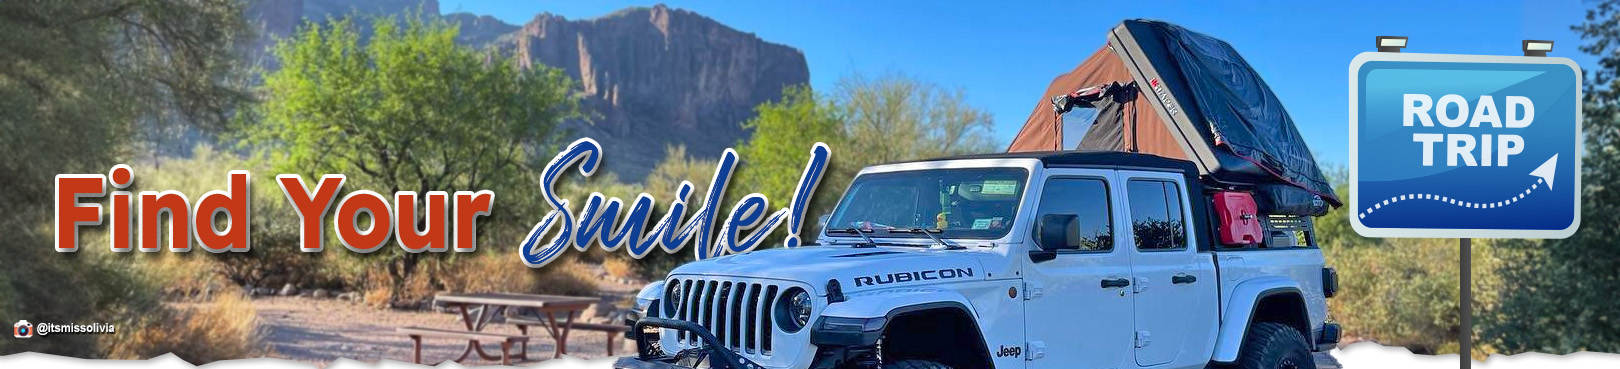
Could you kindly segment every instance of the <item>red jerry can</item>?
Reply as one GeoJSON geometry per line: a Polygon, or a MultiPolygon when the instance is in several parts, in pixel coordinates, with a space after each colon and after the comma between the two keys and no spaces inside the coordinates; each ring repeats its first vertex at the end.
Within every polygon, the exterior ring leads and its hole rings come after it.
{"type": "Polygon", "coordinates": [[[1217,211],[1220,224],[1219,230],[1221,243],[1225,245],[1254,245],[1260,242],[1263,231],[1258,218],[1257,205],[1251,193],[1234,191],[1223,191],[1215,193],[1214,202],[1217,211]]]}

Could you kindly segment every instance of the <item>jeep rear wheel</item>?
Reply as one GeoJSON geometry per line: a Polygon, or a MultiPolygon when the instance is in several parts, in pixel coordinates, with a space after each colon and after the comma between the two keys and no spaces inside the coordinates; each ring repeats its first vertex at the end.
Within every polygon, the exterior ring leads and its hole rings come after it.
{"type": "Polygon", "coordinates": [[[1279,323],[1264,322],[1256,324],[1250,328],[1243,345],[1243,350],[1232,367],[1244,369],[1315,369],[1314,360],[1307,346],[1308,344],[1303,335],[1297,330],[1279,323]]]}
{"type": "Polygon", "coordinates": [[[898,362],[883,364],[882,369],[954,369],[949,366],[937,362],[921,360],[903,360],[898,362]]]}

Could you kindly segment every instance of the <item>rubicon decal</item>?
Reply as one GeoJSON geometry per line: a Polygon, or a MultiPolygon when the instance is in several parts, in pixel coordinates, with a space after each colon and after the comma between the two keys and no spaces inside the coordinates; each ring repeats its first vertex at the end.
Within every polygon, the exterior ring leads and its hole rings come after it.
{"type": "Polygon", "coordinates": [[[971,277],[975,274],[972,268],[949,268],[943,269],[901,272],[855,277],[854,282],[857,287],[864,286],[911,282],[915,281],[949,279],[971,277]]]}

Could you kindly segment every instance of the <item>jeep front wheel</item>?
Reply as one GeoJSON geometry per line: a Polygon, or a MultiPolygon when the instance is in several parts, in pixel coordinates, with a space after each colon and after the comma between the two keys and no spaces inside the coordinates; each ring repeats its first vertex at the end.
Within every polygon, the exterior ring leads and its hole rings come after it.
{"type": "Polygon", "coordinates": [[[1279,323],[1264,322],[1256,324],[1250,328],[1243,345],[1243,350],[1232,367],[1244,369],[1310,369],[1315,368],[1314,360],[1307,346],[1307,342],[1302,334],[1297,330],[1279,323]]]}
{"type": "Polygon", "coordinates": [[[883,364],[881,369],[954,369],[949,366],[937,362],[921,360],[902,360],[892,363],[883,364]]]}

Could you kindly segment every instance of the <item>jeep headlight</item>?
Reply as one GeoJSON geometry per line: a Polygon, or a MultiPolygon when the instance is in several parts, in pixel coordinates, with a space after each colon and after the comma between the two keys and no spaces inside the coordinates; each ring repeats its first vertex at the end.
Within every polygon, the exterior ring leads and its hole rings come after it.
{"type": "Polygon", "coordinates": [[[781,323],[781,329],[788,332],[797,332],[808,324],[813,312],[813,302],[808,292],[799,288],[793,288],[782,295],[782,299],[777,305],[777,321],[781,323]]]}
{"type": "MultiPolygon", "coordinates": [[[[667,289],[664,294],[664,306],[665,312],[664,316],[674,316],[678,310],[685,302],[685,298],[683,290],[683,283],[679,280],[675,280],[674,283],[669,283],[666,287],[667,289]]],[[[690,286],[690,280],[684,283],[690,286]]]]}
{"type": "Polygon", "coordinates": [[[651,309],[664,293],[665,281],[655,281],[644,287],[637,295],[632,309],[628,318],[633,321],[638,320],[642,317],[658,314],[656,312],[652,312],[651,309]]]}

